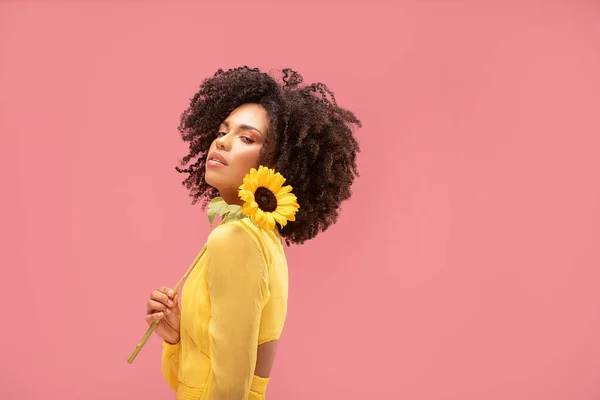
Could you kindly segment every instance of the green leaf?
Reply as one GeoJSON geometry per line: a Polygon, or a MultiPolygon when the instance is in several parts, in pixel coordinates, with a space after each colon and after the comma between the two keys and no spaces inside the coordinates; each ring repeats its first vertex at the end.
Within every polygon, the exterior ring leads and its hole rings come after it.
{"type": "Polygon", "coordinates": [[[229,208],[231,213],[241,213],[242,209],[242,206],[236,205],[230,205],[229,208]]]}
{"type": "Polygon", "coordinates": [[[220,207],[219,212],[218,210],[219,215],[223,216],[230,212],[230,205],[225,202],[223,202],[223,203],[220,207]]]}
{"type": "Polygon", "coordinates": [[[245,215],[242,212],[242,207],[238,205],[231,205],[229,214],[227,216],[227,221],[234,221],[242,219],[245,215]]]}
{"type": "Polygon", "coordinates": [[[218,213],[222,216],[224,214],[220,213],[220,212],[223,206],[227,207],[228,206],[226,202],[220,197],[216,197],[210,202],[208,210],[208,217],[210,226],[212,226],[212,224],[217,213],[218,213]]]}
{"type": "Polygon", "coordinates": [[[218,213],[219,215],[228,221],[233,221],[240,220],[246,216],[242,213],[242,207],[236,204],[230,205],[225,202],[225,200],[220,197],[217,197],[210,202],[208,209],[208,217],[210,226],[212,226],[214,219],[218,213]]]}

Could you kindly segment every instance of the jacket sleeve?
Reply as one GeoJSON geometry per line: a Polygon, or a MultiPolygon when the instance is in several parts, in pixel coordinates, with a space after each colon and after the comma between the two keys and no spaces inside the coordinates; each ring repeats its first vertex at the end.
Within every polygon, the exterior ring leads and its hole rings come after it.
{"type": "Polygon", "coordinates": [[[164,379],[174,391],[177,391],[178,381],[179,362],[179,358],[180,342],[173,344],[168,343],[163,340],[162,356],[161,365],[161,371],[164,379]]]}
{"type": "Polygon", "coordinates": [[[260,321],[263,306],[268,298],[268,268],[263,254],[257,242],[242,228],[233,224],[224,224],[215,229],[208,238],[207,247],[208,277],[208,289],[211,306],[211,317],[208,328],[210,344],[212,387],[208,397],[212,400],[247,400],[255,369],[260,321]]]}

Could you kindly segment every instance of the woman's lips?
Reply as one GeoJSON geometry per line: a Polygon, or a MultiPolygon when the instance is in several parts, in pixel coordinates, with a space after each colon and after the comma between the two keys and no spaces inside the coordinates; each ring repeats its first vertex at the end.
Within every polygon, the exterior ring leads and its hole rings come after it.
{"type": "Polygon", "coordinates": [[[209,156],[208,158],[207,165],[209,166],[220,167],[224,167],[228,165],[225,159],[220,153],[216,152],[212,152],[209,156]]]}
{"type": "Polygon", "coordinates": [[[218,167],[226,167],[226,165],[217,160],[213,159],[214,160],[210,160],[207,162],[207,166],[218,167]]]}

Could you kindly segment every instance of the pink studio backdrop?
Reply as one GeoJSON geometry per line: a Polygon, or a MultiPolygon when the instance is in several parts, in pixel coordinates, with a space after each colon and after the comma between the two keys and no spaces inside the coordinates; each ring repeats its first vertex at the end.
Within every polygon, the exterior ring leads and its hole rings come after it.
{"type": "Polygon", "coordinates": [[[600,399],[600,157],[600,8],[595,2],[373,2],[159,2],[95,3],[11,1],[0,3],[0,73],[2,208],[2,361],[0,365],[0,399],[167,399],[175,397],[160,376],[160,340],[152,338],[132,366],[125,362],[146,329],[145,302],[153,287],[176,284],[210,233],[205,215],[189,199],[174,166],[186,149],[176,130],[178,118],[202,80],[217,69],[246,64],[267,69],[294,67],[310,82],[323,81],[333,90],[340,104],[356,112],[365,125],[357,134],[363,148],[359,161],[361,176],[336,225],[309,244],[288,249],[291,281],[289,315],[268,393],[268,399],[487,399],[600,399]]]}

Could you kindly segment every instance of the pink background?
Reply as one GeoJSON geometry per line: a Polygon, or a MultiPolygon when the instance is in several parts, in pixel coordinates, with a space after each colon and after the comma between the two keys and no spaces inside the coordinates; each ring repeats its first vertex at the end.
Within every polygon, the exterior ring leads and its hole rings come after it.
{"type": "Polygon", "coordinates": [[[340,104],[356,112],[365,125],[357,134],[363,149],[358,163],[362,173],[337,225],[310,243],[288,249],[291,281],[289,315],[268,394],[268,399],[512,399],[600,399],[600,136],[600,8],[596,2],[330,2],[262,3],[180,2],[32,3],[12,1],[0,4],[0,107],[2,207],[2,309],[0,389],[1,399],[174,399],[159,371],[160,341],[154,336],[132,366],[125,362],[146,329],[145,306],[150,291],[159,285],[174,285],[196,255],[209,231],[204,213],[191,204],[174,166],[186,149],[176,130],[178,118],[202,80],[217,69],[246,64],[267,69],[294,67],[310,82],[323,81],[333,90],[340,104]]]}

